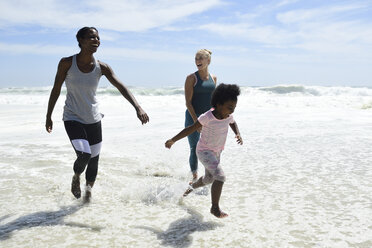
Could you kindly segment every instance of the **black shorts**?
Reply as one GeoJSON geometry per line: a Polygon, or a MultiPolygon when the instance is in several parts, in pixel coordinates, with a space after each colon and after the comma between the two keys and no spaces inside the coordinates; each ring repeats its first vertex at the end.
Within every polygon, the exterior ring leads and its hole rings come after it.
{"type": "Polygon", "coordinates": [[[102,134],[101,121],[91,124],[84,124],[77,121],[64,121],[65,128],[71,142],[75,150],[78,151],[91,154],[92,158],[99,155],[101,149],[102,139],[102,134]]]}

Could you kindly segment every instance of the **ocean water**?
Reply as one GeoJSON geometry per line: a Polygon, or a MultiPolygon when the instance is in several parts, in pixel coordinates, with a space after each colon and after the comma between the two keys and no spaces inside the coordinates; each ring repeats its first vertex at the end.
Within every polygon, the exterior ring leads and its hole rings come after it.
{"type": "MultiPolygon", "coordinates": [[[[220,205],[230,216],[224,219],[217,219],[209,213],[210,203],[209,187],[197,191],[182,200],[181,196],[191,177],[188,165],[188,145],[186,139],[181,140],[169,150],[164,147],[164,142],[183,129],[185,107],[182,87],[156,88],[130,88],[150,117],[150,123],[142,126],[130,104],[112,88],[99,88],[100,111],[105,114],[103,121],[103,142],[98,175],[90,205],[74,198],[70,191],[75,155],[65,132],[61,118],[65,91],[61,95],[53,112],[54,129],[50,135],[45,130],[45,117],[50,88],[0,88],[0,247],[234,247],[372,247],[372,88],[363,88],[284,85],[272,87],[243,87],[234,116],[239,126],[244,142],[243,147],[235,143],[233,132],[229,132],[225,150],[220,158],[227,177],[222,193],[220,205]]],[[[204,171],[201,164],[199,175],[204,171]]]]}

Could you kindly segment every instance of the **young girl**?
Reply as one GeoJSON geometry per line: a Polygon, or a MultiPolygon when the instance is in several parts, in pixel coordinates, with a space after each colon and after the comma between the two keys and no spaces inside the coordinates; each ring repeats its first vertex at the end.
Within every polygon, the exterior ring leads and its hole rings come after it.
{"type": "Polygon", "coordinates": [[[220,155],[224,147],[228,131],[228,126],[230,126],[236,135],[237,143],[242,145],[243,141],[240,135],[237,124],[234,120],[232,114],[234,112],[237,102],[237,97],[240,93],[240,89],[237,85],[221,84],[213,91],[211,102],[212,109],[202,114],[194,124],[184,129],[174,137],[166,141],[165,146],[169,148],[177,141],[183,138],[201,128],[202,127],[201,136],[196,149],[198,158],[201,161],[205,168],[205,175],[201,177],[194,183],[190,183],[190,187],[185,191],[184,196],[188,195],[192,190],[203,186],[212,183],[211,191],[212,205],[210,212],[218,218],[223,218],[229,216],[219,208],[219,201],[225,177],[224,173],[220,165],[220,155]]]}

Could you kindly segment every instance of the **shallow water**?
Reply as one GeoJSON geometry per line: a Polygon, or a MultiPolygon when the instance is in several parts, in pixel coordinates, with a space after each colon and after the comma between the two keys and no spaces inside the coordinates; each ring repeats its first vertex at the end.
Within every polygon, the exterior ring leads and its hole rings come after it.
{"type": "Polygon", "coordinates": [[[99,95],[102,111],[105,115],[103,122],[103,144],[97,181],[93,189],[92,203],[83,205],[81,200],[75,200],[70,192],[74,153],[65,132],[61,119],[64,96],[60,97],[53,115],[54,129],[51,135],[43,129],[49,91],[0,91],[0,247],[267,247],[372,247],[372,239],[371,151],[372,143],[372,108],[368,107],[372,100],[372,89],[332,88],[298,88],[273,88],[262,90],[254,88],[244,88],[235,113],[244,142],[243,146],[237,145],[231,131],[228,137],[226,148],[221,157],[221,162],[227,176],[221,199],[221,206],[230,216],[222,221],[209,214],[210,200],[209,187],[180,199],[190,177],[187,164],[188,146],[186,139],[180,141],[170,150],[164,148],[164,142],[182,129],[184,118],[184,97],[177,91],[135,95],[150,117],[150,123],[142,126],[136,118],[133,108],[119,96],[111,93],[99,95]]]}

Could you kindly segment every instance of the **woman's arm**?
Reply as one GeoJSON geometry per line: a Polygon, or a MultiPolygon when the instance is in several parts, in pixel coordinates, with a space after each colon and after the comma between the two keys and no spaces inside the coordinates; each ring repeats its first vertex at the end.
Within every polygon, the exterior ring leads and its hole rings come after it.
{"type": "Polygon", "coordinates": [[[46,118],[46,122],[45,126],[48,133],[52,132],[53,126],[53,122],[51,118],[55,105],[59,97],[61,90],[61,88],[66,77],[67,73],[67,72],[71,66],[72,62],[72,57],[67,57],[69,58],[63,58],[60,60],[55,78],[54,85],[53,87],[49,98],[47,111],[46,118]]]}
{"type": "Polygon", "coordinates": [[[212,75],[213,80],[215,84],[216,86],[217,84],[217,76],[216,75],[212,75]]]}
{"type": "Polygon", "coordinates": [[[102,62],[99,62],[101,67],[102,74],[108,79],[111,84],[117,88],[120,92],[130,103],[135,109],[137,113],[137,116],[142,123],[143,124],[147,123],[149,120],[149,118],[145,112],[138,103],[135,98],[126,86],[124,86],[114,73],[110,66],[102,62]]]}
{"type": "Polygon", "coordinates": [[[187,136],[201,128],[202,126],[199,121],[196,121],[194,124],[183,129],[182,131],[172,138],[166,141],[165,145],[167,148],[171,148],[172,145],[177,141],[187,136]]]}
{"type": "Polygon", "coordinates": [[[240,135],[240,134],[237,123],[235,122],[231,123],[230,126],[231,128],[235,134],[236,140],[237,138],[237,143],[241,145],[243,144],[243,141],[240,135]]]}
{"type": "Polygon", "coordinates": [[[189,74],[186,79],[185,84],[184,91],[185,89],[185,95],[186,107],[194,121],[195,123],[197,120],[197,116],[194,109],[192,105],[192,99],[193,95],[194,85],[196,83],[196,79],[194,74],[189,74]]]}

